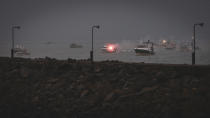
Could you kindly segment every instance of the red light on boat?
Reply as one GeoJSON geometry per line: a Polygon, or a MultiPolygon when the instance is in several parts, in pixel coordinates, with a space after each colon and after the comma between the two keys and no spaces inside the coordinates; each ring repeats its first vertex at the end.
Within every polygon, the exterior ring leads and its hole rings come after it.
{"type": "Polygon", "coordinates": [[[107,51],[110,52],[114,52],[116,49],[115,45],[111,45],[111,44],[107,46],[107,51]]]}

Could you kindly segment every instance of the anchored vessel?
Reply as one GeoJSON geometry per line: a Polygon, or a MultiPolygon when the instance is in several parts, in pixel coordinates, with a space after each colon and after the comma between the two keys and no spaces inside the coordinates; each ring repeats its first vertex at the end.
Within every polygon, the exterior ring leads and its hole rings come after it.
{"type": "Polygon", "coordinates": [[[139,55],[150,55],[154,54],[154,50],[153,43],[148,41],[149,42],[144,42],[143,44],[139,45],[135,48],[134,49],[135,53],[139,55]]]}
{"type": "Polygon", "coordinates": [[[30,55],[30,53],[27,49],[20,45],[17,45],[14,49],[14,53],[19,56],[30,55]]]}
{"type": "Polygon", "coordinates": [[[166,49],[173,50],[171,49],[176,49],[176,43],[172,41],[162,40],[160,44],[160,46],[166,49]]]}
{"type": "Polygon", "coordinates": [[[83,48],[83,46],[79,44],[73,43],[71,45],[70,43],[70,48],[83,48]]]}
{"type": "Polygon", "coordinates": [[[117,45],[115,44],[107,44],[102,47],[104,48],[101,48],[102,51],[108,53],[113,53],[117,52],[117,45]]]}

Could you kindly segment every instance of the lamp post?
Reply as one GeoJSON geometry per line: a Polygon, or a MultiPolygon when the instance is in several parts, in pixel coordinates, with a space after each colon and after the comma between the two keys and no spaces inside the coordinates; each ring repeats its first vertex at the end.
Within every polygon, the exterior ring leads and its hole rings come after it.
{"type": "Polygon", "coordinates": [[[195,63],[195,52],[196,48],[195,50],[196,45],[195,38],[196,26],[198,26],[203,27],[204,25],[204,23],[196,23],[195,25],[194,23],[193,30],[193,46],[192,59],[192,65],[196,64],[195,63]]]}
{"type": "Polygon", "coordinates": [[[15,29],[20,29],[22,27],[18,26],[12,26],[12,45],[11,54],[11,58],[14,58],[14,33],[15,29]]]}
{"type": "Polygon", "coordinates": [[[96,26],[92,26],[92,47],[90,53],[90,59],[93,64],[93,49],[94,51],[93,42],[93,38],[94,28],[100,29],[99,28],[101,27],[98,25],[94,25],[96,26]]]}

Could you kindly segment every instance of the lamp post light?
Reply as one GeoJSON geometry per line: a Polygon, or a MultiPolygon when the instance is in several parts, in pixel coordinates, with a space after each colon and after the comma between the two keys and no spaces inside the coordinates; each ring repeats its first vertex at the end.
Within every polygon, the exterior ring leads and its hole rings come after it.
{"type": "Polygon", "coordinates": [[[11,58],[14,58],[14,33],[15,29],[20,29],[22,27],[18,26],[12,26],[12,45],[11,54],[11,58]]]}
{"type": "Polygon", "coordinates": [[[195,52],[196,48],[195,50],[196,45],[195,38],[196,26],[198,26],[203,27],[204,25],[204,23],[196,23],[195,25],[194,23],[193,30],[193,46],[192,59],[192,65],[196,64],[195,63],[195,52]]]}
{"type": "Polygon", "coordinates": [[[98,25],[94,25],[96,26],[92,26],[92,47],[90,53],[90,59],[93,64],[93,49],[94,51],[93,42],[93,38],[94,28],[100,29],[99,28],[101,27],[98,25]]]}

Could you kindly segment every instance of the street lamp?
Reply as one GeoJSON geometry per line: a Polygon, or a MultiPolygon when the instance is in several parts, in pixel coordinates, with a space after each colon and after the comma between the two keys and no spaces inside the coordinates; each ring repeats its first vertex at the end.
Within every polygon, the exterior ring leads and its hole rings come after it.
{"type": "Polygon", "coordinates": [[[20,29],[22,27],[18,26],[12,26],[12,45],[11,54],[11,58],[14,58],[14,33],[15,29],[20,29]]]}
{"type": "Polygon", "coordinates": [[[195,49],[196,51],[195,46],[196,48],[195,44],[196,46],[195,37],[196,26],[198,26],[203,27],[204,25],[204,23],[196,23],[195,25],[194,23],[193,30],[193,46],[192,59],[192,65],[196,64],[195,63],[195,49]]]}
{"type": "Polygon", "coordinates": [[[94,25],[96,26],[92,26],[92,47],[90,53],[90,59],[93,64],[93,49],[94,51],[93,46],[93,36],[94,28],[100,29],[99,28],[101,27],[98,25],[94,25]]]}

